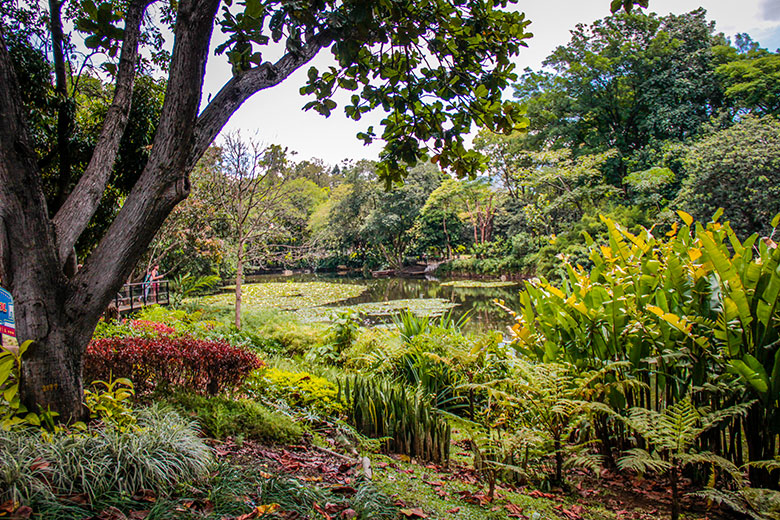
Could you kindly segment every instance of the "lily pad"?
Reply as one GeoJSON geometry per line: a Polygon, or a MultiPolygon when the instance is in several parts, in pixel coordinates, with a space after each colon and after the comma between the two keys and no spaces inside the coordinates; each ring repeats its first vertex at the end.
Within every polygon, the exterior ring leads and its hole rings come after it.
{"type": "Polygon", "coordinates": [[[490,281],[468,280],[457,280],[455,281],[444,282],[439,285],[444,286],[448,286],[456,288],[487,288],[506,287],[518,285],[518,282],[510,281],[490,281]]]}
{"type": "Polygon", "coordinates": [[[349,306],[323,307],[301,309],[295,313],[301,319],[307,321],[321,321],[328,320],[333,314],[349,310],[359,313],[368,318],[377,318],[391,316],[405,310],[421,317],[431,317],[440,316],[458,304],[442,298],[425,298],[423,299],[402,299],[378,302],[361,303],[349,306]]]}
{"type": "MultiPolygon", "coordinates": [[[[361,285],[339,283],[317,282],[281,282],[279,283],[268,283],[248,284],[243,287],[243,299],[242,304],[247,307],[266,308],[285,310],[296,310],[332,304],[358,296],[364,292],[367,288],[361,285]]],[[[212,304],[223,304],[231,305],[235,302],[233,292],[199,298],[199,302],[207,305],[212,304]]]]}

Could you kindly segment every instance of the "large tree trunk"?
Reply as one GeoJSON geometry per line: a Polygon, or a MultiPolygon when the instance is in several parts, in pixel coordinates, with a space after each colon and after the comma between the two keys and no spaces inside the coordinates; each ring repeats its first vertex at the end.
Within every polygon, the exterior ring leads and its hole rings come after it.
{"type": "Polygon", "coordinates": [[[27,114],[0,26],[0,279],[13,295],[18,340],[35,342],[23,357],[20,390],[22,401],[30,411],[52,410],[64,421],[86,418],[82,400],[82,357],[100,316],[128,276],[171,210],[189,194],[189,173],[233,113],[255,92],[277,85],[332,42],[327,30],[308,37],[303,49],[285,55],[274,64],[266,63],[231,78],[203,111],[199,108],[214,18],[221,0],[179,0],[174,42],[164,102],[149,159],[141,175],[105,235],[78,272],[67,274],[62,270],[68,256],[95,213],[113,169],[130,108],[134,80],[137,70],[140,25],[150,0],[131,0],[128,5],[114,96],[90,162],[70,195],[54,217],[48,214],[40,170],[27,123],[27,114]]]}

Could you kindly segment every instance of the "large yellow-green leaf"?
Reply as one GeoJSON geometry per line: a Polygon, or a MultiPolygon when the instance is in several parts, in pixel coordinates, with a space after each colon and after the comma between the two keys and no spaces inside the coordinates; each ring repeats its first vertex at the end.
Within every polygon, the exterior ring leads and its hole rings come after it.
{"type": "Polygon", "coordinates": [[[707,258],[712,262],[722,280],[728,284],[728,293],[730,298],[735,302],[743,328],[747,330],[752,320],[751,314],[746,292],[741,280],[730,260],[716,244],[708,231],[704,231],[699,224],[698,229],[700,238],[707,258]]]}
{"type": "Polygon", "coordinates": [[[769,387],[766,372],[761,364],[752,356],[748,355],[744,356],[742,360],[731,360],[730,363],[736,373],[741,376],[744,380],[760,394],[767,394],[769,387]]]}

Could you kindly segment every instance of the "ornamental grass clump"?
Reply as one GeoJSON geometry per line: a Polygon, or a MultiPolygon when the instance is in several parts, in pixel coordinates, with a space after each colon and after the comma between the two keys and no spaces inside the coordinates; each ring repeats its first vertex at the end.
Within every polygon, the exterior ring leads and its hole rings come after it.
{"type": "Polygon", "coordinates": [[[0,430],[0,502],[11,500],[27,503],[53,500],[57,496],[83,495],[91,503],[107,495],[131,495],[141,490],[152,490],[158,497],[170,493],[178,484],[192,481],[207,476],[213,461],[211,450],[199,436],[196,427],[173,412],[152,407],[139,411],[137,427],[123,431],[115,428],[91,428],[78,435],[59,432],[44,438],[39,430],[29,429],[0,430]]]}
{"type": "Polygon", "coordinates": [[[361,433],[370,437],[385,440],[384,447],[386,451],[408,455],[417,459],[439,463],[446,463],[449,458],[450,436],[450,426],[441,413],[432,406],[430,399],[420,392],[409,392],[404,388],[385,381],[372,380],[355,376],[344,381],[339,390],[340,396],[344,399],[349,422],[361,433]]]}

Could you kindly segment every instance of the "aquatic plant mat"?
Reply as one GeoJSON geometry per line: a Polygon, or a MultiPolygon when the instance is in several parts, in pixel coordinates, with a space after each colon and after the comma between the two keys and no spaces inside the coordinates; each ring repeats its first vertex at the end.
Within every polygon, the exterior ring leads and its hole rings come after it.
{"type": "Polygon", "coordinates": [[[302,321],[325,321],[335,314],[351,311],[368,318],[386,318],[399,313],[404,310],[412,313],[420,317],[435,317],[443,315],[457,304],[441,298],[425,298],[423,299],[403,299],[380,302],[373,302],[363,303],[347,306],[323,307],[299,310],[295,313],[302,321]]]}
{"type": "MultiPolygon", "coordinates": [[[[421,317],[433,317],[442,315],[458,304],[442,298],[399,299],[387,301],[360,303],[352,305],[336,305],[359,296],[369,288],[365,285],[323,282],[272,282],[266,283],[249,284],[244,286],[242,306],[246,309],[273,309],[294,312],[297,318],[303,321],[327,321],[334,315],[347,311],[351,311],[370,318],[389,317],[405,310],[421,317]]],[[[188,301],[199,305],[218,306],[230,306],[234,304],[234,295],[231,291],[221,294],[192,299],[188,301]]]]}
{"type": "Polygon", "coordinates": [[[443,286],[457,288],[492,288],[518,286],[518,282],[510,281],[491,281],[469,280],[457,280],[440,283],[440,285],[443,286]]]}
{"type": "MultiPolygon", "coordinates": [[[[323,282],[275,282],[250,284],[243,286],[243,306],[262,309],[297,310],[307,308],[313,308],[336,303],[359,296],[368,289],[364,285],[323,282]]],[[[233,292],[226,293],[195,299],[191,301],[208,305],[232,305],[235,301],[233,292]]]]}

